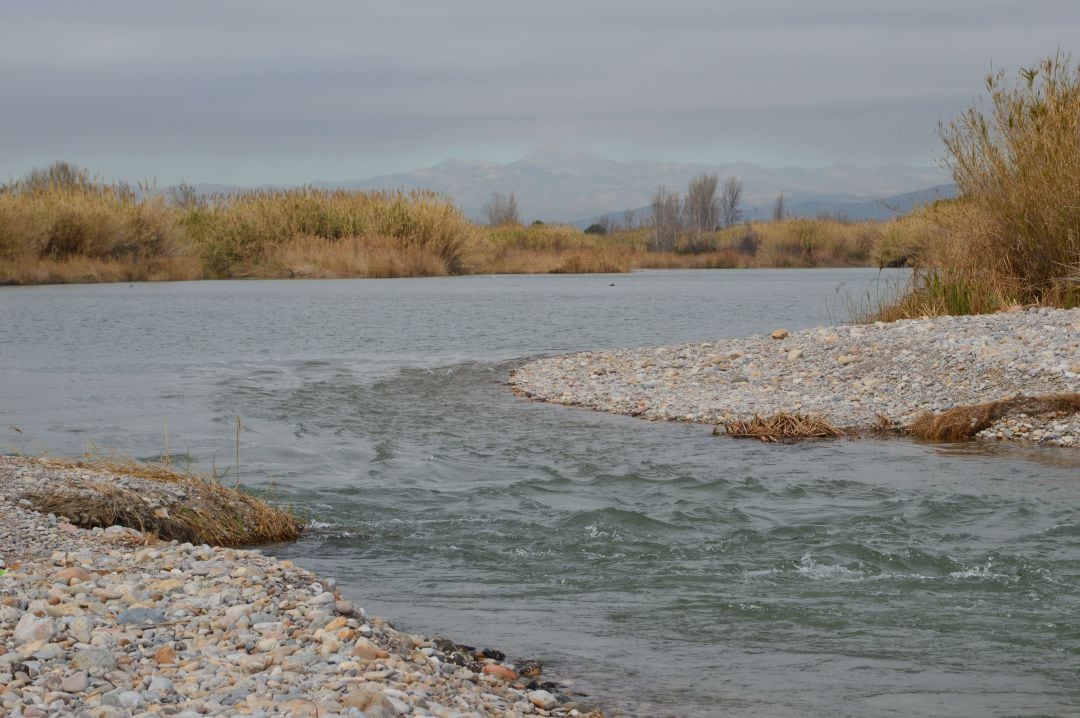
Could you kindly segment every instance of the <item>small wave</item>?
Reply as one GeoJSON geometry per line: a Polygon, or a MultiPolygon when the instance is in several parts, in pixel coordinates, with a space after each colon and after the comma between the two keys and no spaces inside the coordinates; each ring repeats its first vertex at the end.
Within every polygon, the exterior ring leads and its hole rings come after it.
{"type": "Polygon", "coordinates": [[[837,564],[820,564],[807,554],[801,557],[797,570],[800,575],[813,580],[839,579],[848,580],[859,580],[865,578],[865,574],[861,571],[853,570],[837,564]]]}
{"type": "Polygon", "coordinates": [[[634,535],[621,531],[614,527],[602,528],[598,522],[596,522],[583,527],[587,534],[588,538],[592,540],[605,539],[613,543],[637,543],[641,540],[634,535]]]}
{"type": "Polygon", "coordinates": [[[988,560],[985,565],[966,568],[956,571],[950,572],[947,577],[957,579],[971,578],[982,579],[995,579],[1006,578],[1003,574],[992,572],[992,561],[988,560]]]}
{"type": "Polygon", "coordinates": [[[364,538],[369,538],[366,533],[353,530],[334,523],[315,520],[313,519],[306,525],[306,532],[312,536],[316,536],[323,540],[364,538]]]}
{"type": "Polygon", "coordinates": [[[623,540],[623,536],[614,528],[609,531],[602,530],[597,522],[584,527],[589,539],[609,539],[613,542],[618,542],[623,540]]]}
{"type": "Polygon", "coordinates": [[[561,523],[568,528],[581,528],[590,533],[592,538],[603,538],[610,537],[614,540],[638,540],[637,532],[643,532],[647,535],[652,532],[665,531],[680,528],[676,525],[648,515],[640,511],[622,508],[609,507],[581,512],[563,519],[561,523]]]}

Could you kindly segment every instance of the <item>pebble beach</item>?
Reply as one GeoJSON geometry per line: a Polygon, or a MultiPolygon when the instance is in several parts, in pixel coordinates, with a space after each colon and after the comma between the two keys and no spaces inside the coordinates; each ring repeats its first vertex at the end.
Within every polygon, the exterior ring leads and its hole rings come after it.
{"type": "MultiPolygon", "coordinates": [[[[562,355],[531,362],[514,371],[510,382],[521,395],[532,399],[657,420],[696,422],[724,426],[736,421],[785,413],[819,416],[850,433],[888,425],[902,430],[924,413],[1024,396],[1037,396],[1080,392],[1080,311],[1042,308],[988,315],[939,317],[864,325],[844,325],[790,332],[780,327],[766,334],[731,340],[562,355]]],[[[980,439],[1018,439],[1045,445],[1080,447],[1080,413],[1047,411],[1036,415],[1012,412],[979,433],[980,439]]]]}
{"type": "Polygon", "coordinates": [[[404,633],[343,597],[330,577],[320,577],[285,560],[276,560],[257,551],[161,540],[125,525],[82,529],[63,517],[37,511],[31,498],[76,481],[86,486],[136,483],[147,502],[164,504],[176,496],[178,488],[105,472],[61,468],[33,460],[0,456],[0,714],[17,717],[78,716],[86,717],[243,715],[248,716],[341,716],[383,718],[394,716],[602,716],[562,683],[553,683],[537,661],[509,660],[498,650],[461,644],[449,639],[404,633]]]}

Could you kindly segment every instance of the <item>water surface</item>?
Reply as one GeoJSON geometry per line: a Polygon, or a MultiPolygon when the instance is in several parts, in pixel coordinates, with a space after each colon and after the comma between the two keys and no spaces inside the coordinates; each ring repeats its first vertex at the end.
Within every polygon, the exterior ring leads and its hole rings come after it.
{"type": "Polygon", "coordinates": [[[346,595],[405,630],[441,634],[543,661],[615,714],[671,716],[1068,715],[1080,702],[1080,458],[1065,450],[862,441],[770,446],[709,436],[708,427],[655,423],[518,400],[505,385],[510,370],[530,357],[565,351],[713,339],[812,326],[847,318],[844,297],[882,292],[879,273],[867,270],[715,270],[556,277],[472,277],[420,280],[254,281],[8,288],[0,290],[0,446],[25,452],[80,453],[89,443],[141,457],[158,457],[166,434],[173,457],[236,477],[235,417],[241,416],[239,480],[247,487],[295,504],[320,526],[301,542],[268,550],[338,579],[346,595]]]}

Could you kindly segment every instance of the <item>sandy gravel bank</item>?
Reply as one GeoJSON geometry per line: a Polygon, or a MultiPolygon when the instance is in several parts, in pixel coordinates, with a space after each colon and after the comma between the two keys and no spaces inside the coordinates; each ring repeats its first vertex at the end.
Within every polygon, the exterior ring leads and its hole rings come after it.
{"type": "MultiPolygon", "coordinates": [[[[344,598],[329,579],[254,551],[163,541],[126,527],[82,529],[57,516],[34,511],[26,493],[47,494],[73,480],[70,472],[25,460],[0,457],[0,686],[0,716],[193,716],[212,715],[356,717],[437,716],[602,715],[559,684],[550,684],[536,662],[509,662],[498,650],[475,650],[444,639],[403,633],[344,598]]],[[[96,473],[96,481],[130,482],[132,478],[96,473]]],[[[161,507],[153,488],[140,485],[151,504],[161,507]]],[[[173,496],[177,487],[160,488],[162,497],[173,496]]]]}
{"type": "MultiPolygon", "coordinates": [[[[1080,392],[1080,310],[1039,309],[1020,312],[827,327],[789,333],[785,331],[726,341],[572,354],[542,359],[520,367],[511,375],[511,385],[528,398],[659,420],[689,421],[722,425],[781,412],[819,415],[845,430],[869,430],[884,419],[898,427],[909,427],[921,414],[1016,397],[1080,392]]],[[[1045,444],[1080,447],[1080,413],[1055,411],[1031,415],[1010,411],[979,434],[984,438],[1020,438],[1045,444]]]]}

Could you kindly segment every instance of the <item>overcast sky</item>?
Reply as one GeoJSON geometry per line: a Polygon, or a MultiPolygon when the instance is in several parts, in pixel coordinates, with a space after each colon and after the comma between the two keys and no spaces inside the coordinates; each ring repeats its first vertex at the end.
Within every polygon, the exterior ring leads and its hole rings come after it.
{"type": "Polygon", "coordinates": [[[591,150],[619,160],[746,161],[767,165],[932,164],[939,155],[938,121],[954,115],[978,95],[990,66],[1014,71],[1060,49],[1080,60],[1080,0],[912,0],[884,3],[873,0],[682,1],[348,0],[222,0],[204,2],[1,0],[0,13],[0,181],[63,158],[113,178],[251,184],[358,178],[433,164],[452,156],[505,162],[550,143],[591,150]]]}

